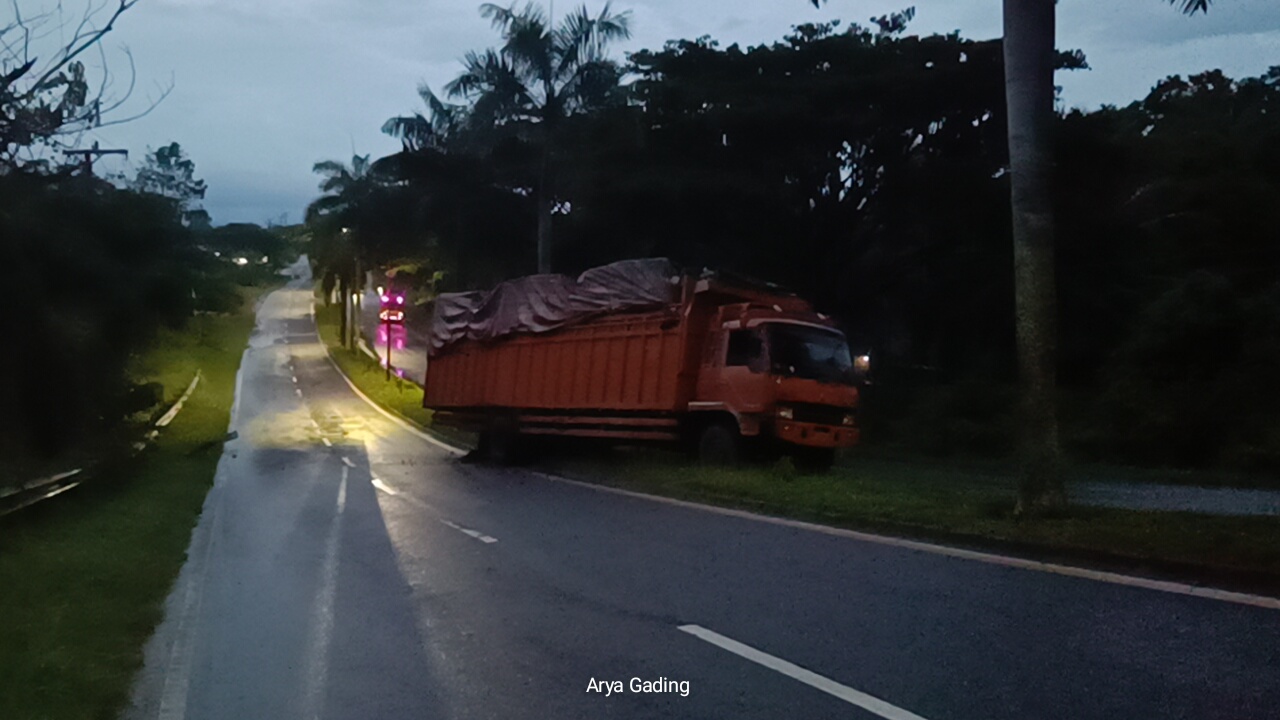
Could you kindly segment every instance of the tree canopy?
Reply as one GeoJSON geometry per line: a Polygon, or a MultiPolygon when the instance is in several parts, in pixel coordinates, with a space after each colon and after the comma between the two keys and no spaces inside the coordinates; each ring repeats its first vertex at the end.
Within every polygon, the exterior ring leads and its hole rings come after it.
{"type": "MultiPolygon", "coordinates": [[[[724,47],[708,36],[631,53],[611,100],[560,116],[554,154],[556,270],[570,273],[621,258],[663,255],[692,268],[715,266],[789,285],[840,319],[853,340],[877,358],[877,384],[868,401],[928,382],[950,387],[1008,383],[1014,375],[1014,321],[1003,55],[1000,41],[909,34],[910,12],[875,18],[869,25],[803,24],[775,43],[724,47]]],[[[1067,418],[1069,446],[1076,452],[1151,459],[1151,445],[1181,438],[1193,409],[1173,379],[1196,357],[1165,318],[1199,312],[1224,333],[1213,381],[1248,386],[1238,373],[1267,359],[1278,261],[1268,228],[1275,227],[1280,160],[1280,68],[1237,81],[1217,71],[1157,81],[1148,95],[1126,106],[1060,114],[1053,120],[1063,388],[1091,398],[1067,418]],[[1167,425],[1130,424],[1106,435],[1101,428],[1157,397],[1169,404],[1167,425]],[[1225,325],[1245,316],[1258,326],[1247,338],[1226,332],[1225,325]],[[1182,370],[1151,372],[1157,362],[1182,370]]],[[[470,289],[531,272],[541,146],[530,133],[538,103],[516,92],[507,104],[482,107],[480,100],[500,85],[467,79],[450,104],[423,87],[424,113],[387,122],[384,130],[403,140],[401,152],[369,162],[367,191],[344,209],[355,251],[375,266],[411,262],[441,275],[433,290],[470,289]]],[[[1183,460],[1193,462],[1280,456],[1257,414],[1218,427],[1218,438],[1183,460]]],[[[964,446],[1006,450],[1009,427],[989,427],[991,442],[950,432],[897,434],[940,438],[938,451],[964,446]]],[[[972,397],[927,408],[914,390],[898,402],[914,416],[974,405],[972,397]]],[[[519,10],[494,12],[509,44],[517,42],[519,10]]],[[[1086,65],[1083,52],[1057,52],[1062,70],[1086,65]]],[[[480,60],[513,70],[513,61],[497,49],[480,60]]]]}

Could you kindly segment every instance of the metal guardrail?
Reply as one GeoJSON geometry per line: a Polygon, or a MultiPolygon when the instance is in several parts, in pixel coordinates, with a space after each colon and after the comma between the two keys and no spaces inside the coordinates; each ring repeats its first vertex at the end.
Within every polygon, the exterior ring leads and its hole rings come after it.
{"type": "MultiPolygon", "coordinates": [[[[50,499],[77,487],[89,477],[93,467],[85,468],[76,468],[48,477],[30,481],[18,486],[0,490],[0,517],[13,513],[42,501],[50,499]]],[[[135,455],[155,441],[159,434],[159,430],[169,425],[195,390],[202,376],[202,372],[198,369],[191,382],[179,398],[152,426],[142,439],[132,444],[132,448],[135,455]]]]}

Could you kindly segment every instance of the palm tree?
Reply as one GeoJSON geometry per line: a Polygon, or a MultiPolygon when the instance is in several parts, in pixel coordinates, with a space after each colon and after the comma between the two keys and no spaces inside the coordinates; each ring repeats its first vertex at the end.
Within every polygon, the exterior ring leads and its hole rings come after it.
{"type": "MultiPolygon", "coordinates": [[[[357,237],[357,215],[360,205],[377,189],[377,181],[371,171],[369,156],[353,155],[350,167],[333,160],[317,162],[312,171],[325,177],[319,187],[325,194],[310,203],[306,211],[306,223],[311,230],[316,241],[316,264],[326,278],[336,278],[342,300],[343,311],[340,322],[340,336],[345,345],[348,341],[348,323],[350,295],[359,277],[359,255],[355,241],[357,237]]],[[[326,282],[326,286],[331,287],[332,282],[326,282]]]]}
{"type": "MultiPolygon", "coordinates": [[[[1066,506],[1066,495],[1060,471],[1060,450],[1055,393],[1056,379],[1056,295],[1052,198],[1049,180],[1052,169],[1050,134],[1054,116],[1055,0],[1003,0],[1004,50],[1013,225],[1018,368],[1021,387],[1021,466],[1016,514],[1031,514],[1066,506]]],[[[1187,14],[1207,11],[1212,0],[1168,0],[1187,14]]]]}
{"type": "Polygon", "coordinates": [[[466,106],[447,103],[438,98],[427,84],[421,84],[417,91],[429,110],[428,116],[416,112],[411,116],[399,116],[388,119],[381,128],[383,133],[401,140],[404,152],[444,151],[459,137],[468,120],[468,110],[466,106]]]}
{"type": "Polygon", "coordinates": [[[584,5],[571,12],[554,28],[542,10],[529,2],[521,9],[484,4],[480,12],[501,32],[502,47],[465,55],[463,72],[444,87],[447,96],[470,101],[467,118],[470,129],[527,129],[541,148],[541,160],[537,175],[537,271],[547,273],[551,268],[552,217],[555,199],[552,163],[556,128],[569,116],[602,106],[616,95],[621,72],[617,64],[606,57],[607,44],[630,37],[629,12],[613,13],[608,3],[593,17],[584,5]]]}
{"type": "Polygon", "coordinates": [[[316,162],[312,171],[325,177],[319,187],[325,194],[311,203],[306,210],[308,220],[339,216],[353,211],[361,199],[368,195],[376,186],[371,170],[369,156],[353,155],[350,168],[339,161],[332,160],[316,162]]]}

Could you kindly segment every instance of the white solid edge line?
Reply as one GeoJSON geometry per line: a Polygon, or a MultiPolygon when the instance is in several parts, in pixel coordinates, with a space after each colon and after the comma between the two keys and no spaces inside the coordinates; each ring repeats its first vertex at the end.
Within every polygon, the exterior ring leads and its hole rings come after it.
{"type": "Polygon", "coordinates": [[[173,632],[173,639],[164,660],[156,716],[158,720],[181,720],[185,717],[188,692],[192,676],[192,666],[195,650],[195,632],[190,629],[190,624],[199,617],[208,580],[209,568],[216,540],[224,523],[223,501],[225,473],[215,472],[215,486],[206,497],[207,508],[201,516],[202,523],[205,515],[209,516],[206,532],[199,533],[199,523],[193,534],[184,571],[191,568],[176,609],[177,615],[173,632]],[[196,548],[197,542],[202,543],[202,547],[196,548]]]}
{"type": "Polygon", "coordinates": [[[697,625],[682,625],[677,628],[682,631],[753,662],[799,681],[819,690],[888,720],[926,720],[920,716],[875,697],[849,687],[799,666],[697,625]]]}
{"type": "Polygon", "coordinates": [[[415,427],[401,418],[380,407],[377,403],[362,392],[346,375],[328,353],[326,345],[326,356],[339,375],[355,394],[363,400],[373,409],[405,430],[442,449],[455,455],[461,456],[467,454],[466,450],[448,444],[415,427]]]}
{"type": "Polygon", "coordinates": [[[1230,591],[1209,587],[1147,578],[970,550],[822,525],[803,521],[759,514],[737,509],[720,507],[579,481],[536,471],[530,473],[551,481],[624,496],[778,525],[856,540],[1007,567],[1037,571],[1120,585],[1276,610],[1280,610],[1280,598],[1230,591]]]}
{"type": "Polygon", "coordinates": [[[238,427],[239,411],[242,397],[243,371],[250,348],[246,347],[242,352],[239,364],[236,372],[234,393],[232,407],[230,415],[229,428],[238,427]]]}
{"type": "Polygon", "coordinates": [[[320,334],[318,323],[314,323],[314,300],[312,306],[312,317],[317,341],[325,352],[326,357],[338,374],[354,393],[376,411],[409,432],[455,455],[461,456],[467,454],[466,450],[446,443],[412,425],[403,419],[384,409],[360,390],[341,369],[331,355],[328,347],[320,334]]]}
{"type": "Polygon", "coordinates": [[[399,492],[387,485],[377,478],[373,478],[371,481],[372,485],[377,489],[389,495],[395,496],[400,494],[399,492]]]}
{"type": "MultiPolygon", "coordinates": [[[[808,522],[764,515],[741,510],[714,506],[574,480],[532,470],[531,473],[549,480],[594,490],[751,520],[770,523],[829,535],[1008,567],[1044,572],[1120,585],[1203,598],[1270,609],[1280,610],[1280,598],[1229,591],[1208,587],[1172,582],[981,552],[820,525],[808,522]]],[[[465,455],[468,451],[448,444],[422,431],[382,408],[355,386],[329,354],[316,326],[317,339],[326,350],[326,357],[347,385],[363,400],[375,410],[411,433],[458,456],[465,455]]]]}

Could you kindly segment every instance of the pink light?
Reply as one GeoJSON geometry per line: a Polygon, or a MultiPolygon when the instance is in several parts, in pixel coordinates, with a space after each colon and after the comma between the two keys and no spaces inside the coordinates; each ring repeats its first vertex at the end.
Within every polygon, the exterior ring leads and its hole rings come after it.
{"type": "Polygon", "coordinates": [[[398,304],[403,304],[404,300],[404,296],[396,296],[396,300],[398,304]]]}
{"type": "Polygon", "coordinates": [[[384,304],[385,303],[389,302],[389,296],[384,294],[381,296],[381,300],[384,304]]]}

